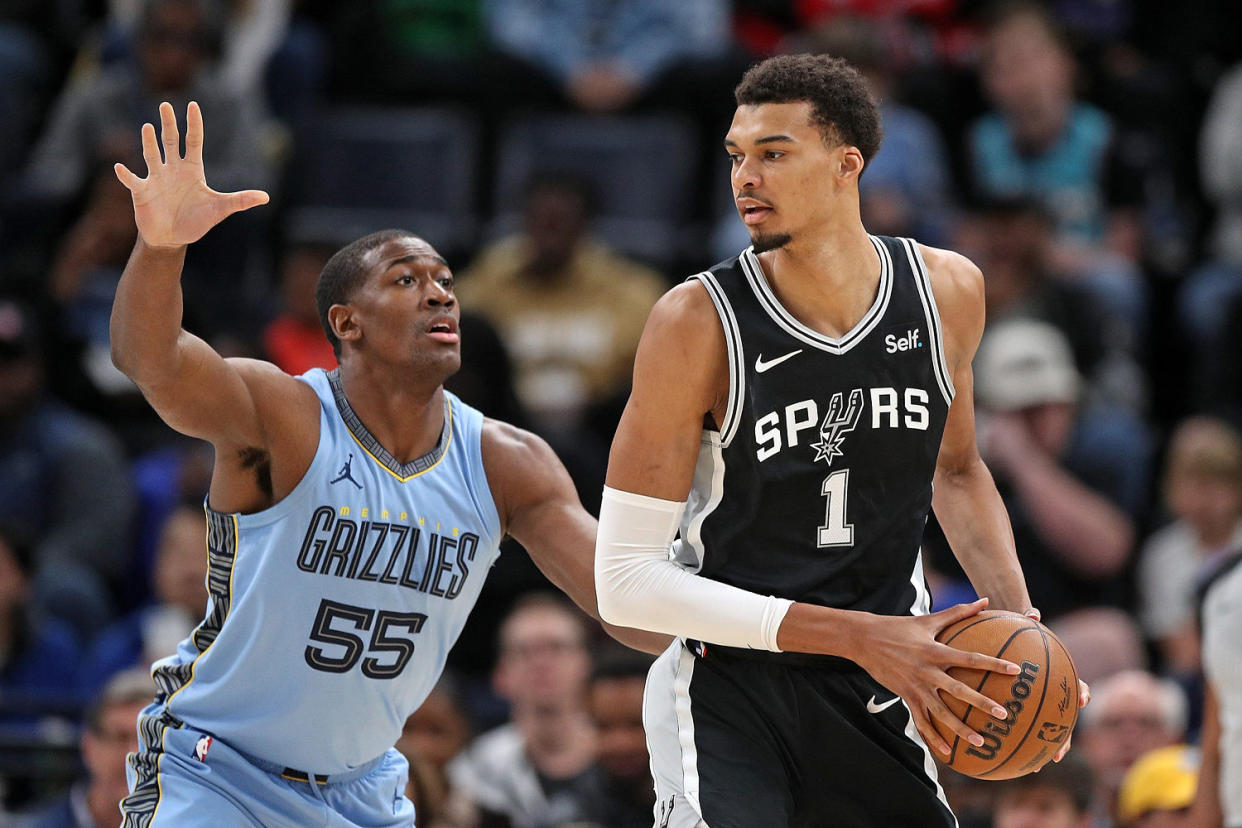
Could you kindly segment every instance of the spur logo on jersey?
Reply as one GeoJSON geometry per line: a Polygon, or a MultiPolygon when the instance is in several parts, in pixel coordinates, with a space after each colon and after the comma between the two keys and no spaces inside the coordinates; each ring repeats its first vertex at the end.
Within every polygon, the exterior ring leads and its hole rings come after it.
{"type": "Polygon", "coordinates": [[[824,460],[831,465],[834,458],[842,455],[841,445],[846,434],[854,430],[857,425],[863,406],[863,396],[861,388],[850,392],[848,406],[842,411],[844,397],[843,392],[836,392],[830,400],[828,412],[820,426],[820,442],[810,444],[816,453],[815,461],[824,460]]]}
{"type": "Polygon", "coordinates": [[[829,399],[827,412],[821,421],[819,403],[814,399],[801,400],[765,414],[756,420],[754,431],[757,458],[761,463],[788,448],[797,447],[804,439],[802,432],[818,427],[819,441],[807,444],[814,452],[813,459],[826,461],[830,466],[834,459],[843,455],[846,435],[868,421],[872,430],[887,428],[902,428],[925,431],[930,427],[929,392],[921,388],[905,388],[879,387],[834,393],[829,399]],[[869,408],[869,418],[862,413],[869,408]]]}
{"type": "Polygon", "coordinates": [[[344,506],[339,510],[321,505],[311,516],[296,562],[299,569],[305,572],[355,580],[392,584],[451,600],[460,594],[470,573],[480,538],[478,534],[418,518],[417,525],[388,521],[388,511],[380,511],[380,520],[369,519],[372,510],[360,509],[360,521],[352,519],[344,506]]]}

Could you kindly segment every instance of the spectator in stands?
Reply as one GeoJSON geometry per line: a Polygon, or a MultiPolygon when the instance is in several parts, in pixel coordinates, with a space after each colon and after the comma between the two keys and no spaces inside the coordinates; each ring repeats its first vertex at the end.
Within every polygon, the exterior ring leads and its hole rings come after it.
{"type": "Polygon", "coordinates": [[[137,719],[141,710],[152,702],[156,689],[146,670],[138,668],[116,674],[99,693],[87,711],[80,741],[81,754],[86,773],[65,796],[20,820],[16,828],[114,828],[120,820],[120,801],[127,795],[126,756],[138,750],[137,719]]]}
{"type": "Polygon", "coordinates": [[[573,607],[548,594],[537,593],[520,600],[500,628],[500,657],[493,677],[497,692],[511,703],[511,723],[483,734],[449,766],[449,778],[454,789],[476,805],[485,818],[505,818],[515,828],[565,824],[586,818],[589,803],[600,794],[601,776],[595,765],[598,736],[586,708],[586,687],[590,669],[584,621],[573,607]]]}
{"type": "Polygon", "coordinates": [[[460,700],[456,679],[446,672],[421,707],[406,720],[401,737],[395,746],[410,762],[410,775],[405,794],[414,803],[419,825],[431,828],[472,825],[477,817],[473,805],[463,797],[453,795],[448,778],[448,766],[465,748],[470,738],[470,726],[460,700]]]}
{"type": "MultiPolygon", "coordinates": [[[[1229,339],[1232,319],[1226,315],[1232,304],[1242,299],[1242,166],[1237,149],[1242,137],[1242,64],[1237,64],[1218,80],[1202,124],[1198,160],[1202,189],[1215,211],[1215,225],[1212,231],[1207,258],[1185,281],[1178,296],[1179,324],[1203,357],[1228,360],[1234,350],[1229,339]]],[[[1201,381],[1201,392],[1212,393],[1211,375],[1201,381]]]]}
{"type": "Polygon", "coordinates": [[[105,427],[61,405],[45,392],[41,331],[31,310],[20,304],[0,298],[0,521],[13,523],[35,539],[32,599],[38,609],[70,620],[84,639],[96,633],[114,611],[112,590],[125,577],[130,558],[130,525],[134,503],[130,474],[118,442],[105,427]]]}
{"type": "Polygon", "coordinates": [[[167,519],[162,528],[153,575],[155,603],[136,610],[103,630],[91,645],[81,666],[80,685],[84,693],[91,694],[119,671],[136,666],[148,669],[154,661],[170,655],[206,615],[207,603],[206,581],[208,564],[204,548],[206,528],[202,504],[198,503],[183,503],[167,519]]]}
{"type": "Polygon", "coordinates": [[[1108,316],[1098,299],[1078,282],[1055,278],[1053,258],[1053,225],[1049,212],[1032,196],[1021,196],[989,200],[970,218],[977,240],[970,251],[985,275],[987,320],[990,326],[1012,317],[1045,321],[1058,329],[1069,341],[1077,369],[1087,382],[1084,392],[1095,401],[1107,401],[1139,411],[1144,400],[1144,384],[1131,352],[1139,345],[1126,332],[1123,321],[1108,316]]]}
{"type": "Polygon", "coordinates": [[[1121,412],[1080,405],[1081,382],[1065,338],[1047,323],[1015,319],[987,329],[974,364],[980,447],[1006,503],[1032,599],[1049,621],[1067,610],[1103,603],[1119,604],[1125,598],[1120,577],[1129,562],[1135,537],[1135,524],[1145,503],[1148,468],[1147,434],[1142,424],[1121,412]]]}
{"type": "Polygon", "coordinates": [[[1175,683],[1143,671],[1126,671],[1093,686],[1092,703],[1084,709],[1075,737],[1075,745],[1090,764],[1095,775],[1097,816],[1103,820],[1114,814],[1118,795],[1125,774],[1139,757],[1154,749],[1177,744],[1185,739],[1187,722],[1187,701],[1181,688],[1175,683]]]}
{"type": "Polygon", "coordinates": [[[1242,290],[1242,180],[1242,162],[1236,149],[1242,141],[1242,63],[1233,67],[1218,80],[1204,119],[1199,150],[1203,188],[1217,210],[1211,253],[1214,261],[1230,266],[1237,277],[1234,284],[1242,290]]]}
{"type": "Polygon", "coordinates": [[[1159,646],[1166,668],[1182,676],[1197,672],[1200,665],[1195,587],[1203,574],[1230,553],[1242,549],[1242,435],[1223,420],[1195,416],[1180,424],[1170,440],[1164,477],[1164,498],[1174,521],[1151,536],[1142,547],[1138,563],[1138,583],[1141,619],[1145,631],[1159,646]]]}
{"type": "Polygon", "coordinates": [[[915,237],[931,246],[946,246],[951,238],[955,209],[944,142],[935,124],[925,114],[897,99],[895,61],[882,28],[876,21],[837,16],[791,39],[786,45],[789,52],[825,53],[848,60],[862,73],[868,88],[879,105],[883,128],[883,143],[859,180],[860,202],[863,220],[869,232],[886,235],[915,237]]]}
{"type": "MultiPolygon", "coordinates": [[[[119,159],[130,163],[139,150],[133,139],[144,122],[152,121],[162,100],[182,109],[191,100],[197,101],[212,123],[212,135],[206,146],[204,163],[213,185],[226,191],[252,187],[269,188],[275,177],[275,152],[260,98],[234,89],[221,80],[211,59],[211,43],[219,38],[218,4],[206,0],[143,0],[133,57],[101,68],[97,73],[75,77],[62,91],[27,163],[13,223],[5,231],[19,247],[41,246],[64,225],[58,217],[68,212],[100,166],[110,167],[119,159]]],[[[247,216],[226,224],[207,243],[191,252],[186,267],[186,306],[198,310],[189,324],[196,333],[249,332],[254,323],[253,298],[245,280],[256,229],[262,226],[262,216],[247,216]]],[[[27,281],[42,274],[26,274],[27,281]]]]}
{"type": "Polygon", "coordinates": [[[144,0],[137,28],[135,59],[101,69],[98,73],[73,79],[62,93],[29,162],[26,185],[35,197],[55,201],[67,200],[83,188],[96,165],[130,157],[137,151],[132,140],[142,123],[151,120],[162,100],[183,108],[188,100],[197,100],[212,122],[212,140],[207,144],[204,161],[215,186],[226,192],[243,187],[266,187],[273,174],[262,154],[262,119],[254,99],[224,84],[212,70],[210,44],[219,38],[221,21],[216,14],[216,6],[203,0],[144,0]]]}
{"type": "Polygon", "coordinates": [[[525,60],[550,78],[573,104],[585,111],[608,112],[624,109],[660,85],[656,78],[671,76],[685,64],[720,57],[730,43],[728,4],[719,0],[681,0],[675,4],[658,0],[630,0],[621,4],[610,0],[494,0],[485,7],[487,29],[496,48],[525,60]]]}
{"type": "Polygon", "coordinates": [[[606,646],[596,657],[588,692],[588,706],[599,736],[598,765],[604,777],[602,794],[590,803],[588,821],[609,828],[646,828],[651,825],[655,796],[643,723],[643,702],[646,677],[653,659],[644,653],[606,646]]]}
{"type": "Polygon", "coordinates": [[[996,800],[993,828],[1089,828],[1092,824],[1092,770],[1076,752],[1071,752],[1059,763],[1048,763],[1039,772],[994,783],[996,800]]]}
{"type": "Polygon", "coordinates": [[[1137,326],[1144,320],[1143,287],[1133,266],[1140,256],[1139,194],[1134,191],[1135,178],[1120,168],[1114,148],[1114,129],[1108,115],[1074,98],[1075,65],[1073,56],[1049,14],[1038,3],[1022,1],[1000,5],[988,29],[980,68],[982,84],[995,110],[984,115],[971,129],[969,142],[976,195],[987,198],[1027,195],[1039,198],[1055,219],[1057,272],[1082,279],[1111,309],[1137,326]]]}
{"type": "Polygon", "coordinates": [[[513,359],[518,397],[540,429],[572,429],[581,421],[588,407],[608,401],[627,390],[635,350],[649,311],[666,287],[656,273],[609,250],[589,235],[590,197],[585,184],[572,178],[544,175],[532,181],[525,198],[522,232],[488,246],[460,276],[457,293],[463,307],[481,313],[496,326],[513,359]]]}
{"type": "Polygon", "coordinates": [[[46,715],[64,715],[80,701],[74,685],[75,669],[81,653],[75,632],[62,621],[33,612],[29,600],[31,567],[33,550],[18,531],[0,524],[0,723],[34,725],[46,715]]]}
{"type": "Polygon", "coordinates": [[[1080,679],[1092,687],[1110,677],[1123,671],[1144,670],[1148,668],[1147,655],[1140,627],[1130,613],[1114,607],[1089,607],[1062,614],[1050,623],[1050,627],[1074,657],[1080,679]]]}
{"type": "Polygon", "coordinates": [[[1138,759],[1127,772],[1122,782],[1118,797],[1117,812],[1117,824],[1119,828],[1194,828],[1189,811],[1195,799],[1198,782],[1200,759],[1199,750],[1188,745],[1180,744],[1150,751],[1138,759]]]}
{"type": "Polygon", "coordinates": [[[264,327],[262,338],[265,356],[284,372],[297,376],[317,366],[331,371],[337,364],[333,349],[324,335],[315,301],[315,290],[323,267],[340,246],[332,241],[293,240],[284,251],[279,267],[279,299],[282,305],[280,312],[264,327]]]}

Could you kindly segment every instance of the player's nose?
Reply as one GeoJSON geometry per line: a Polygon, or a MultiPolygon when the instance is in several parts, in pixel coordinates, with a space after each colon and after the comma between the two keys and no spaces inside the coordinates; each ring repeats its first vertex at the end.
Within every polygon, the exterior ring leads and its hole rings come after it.
{"type": "Polygon", "coordinates": [[[731,174],[732,182],[735,192],[739,192],[745,189],[755,189],[761,182],[758,163],[746,156],[734,167],[731,174]]]}

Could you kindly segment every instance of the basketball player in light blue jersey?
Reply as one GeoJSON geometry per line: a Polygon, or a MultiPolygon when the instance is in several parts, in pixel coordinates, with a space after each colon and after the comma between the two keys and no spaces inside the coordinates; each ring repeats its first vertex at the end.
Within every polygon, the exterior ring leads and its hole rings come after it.
{"type": "MultiPolygon", "coordinates": [[[[118,287],[111,323],[113,358],[170,426],[215,447],[215,464],[207,504],[210,602],[206,617],[173,655],[153,666],[159,694],[139,719],[140,751],[129,758],[130,795],[121,803],[125,826],[411,826],[414,806],[404,797],[407,762],[392,748],[406,719],[431,691],[507,533],[523,544],[546,574],[590,614],[597,616],[592,570],[595,522],[582,508],[565,469],[543,440],[481,415],[441,387],[460,365],[458,315],[450,269],[429,244],[401,230],[373,234],[344,247],[326,265],[316,292],[320,315],[341,367],[292,377],[263,361],[224,358],[181,327],[181,273],[186,247],[230,214],[267,202],[263,192],[217,193],[206,186],[202,163],[203,123],[197,104],[189,104],[184,159],[172,106],[160,105],[164,161],[152,125],[142,127],[145,180],[118,163],[115,172],[132,194],[139,239],[118,287]]],[[[656,651],[668,641],[630,630],[610,630],[629,644],[656,651]]]]}

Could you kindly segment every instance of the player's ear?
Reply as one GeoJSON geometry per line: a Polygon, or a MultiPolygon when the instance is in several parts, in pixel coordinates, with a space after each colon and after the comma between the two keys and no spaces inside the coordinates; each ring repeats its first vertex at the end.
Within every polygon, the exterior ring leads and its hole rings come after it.
{"type": "Polygon", "coordinates": [[[841,153],[839,159],[838,174],[839,178],[852,178],[857,179],[861,174],[865,162],[860,150],[852,146],[846,145],[841,148],[841,153]]]}
{"type": "Polygon", "coordinates": [[[328,311],[328,321],[337,339],[343,342],[348,341],[356,341],[360,339],[362,334],[361,329],[354,314],[353,308],[348,305],[340,304],[333,304],[328,311]]]}

